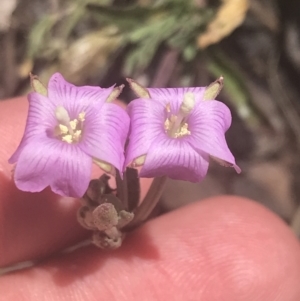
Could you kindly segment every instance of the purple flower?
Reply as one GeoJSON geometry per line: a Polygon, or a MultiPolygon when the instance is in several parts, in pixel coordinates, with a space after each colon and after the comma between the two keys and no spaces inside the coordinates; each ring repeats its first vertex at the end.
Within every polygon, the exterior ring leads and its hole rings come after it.
{"type": "Polygon", "coordinates": [[[185,180],[193,182],[200,182],[205,176],[208,169],[210,157],[216,160],[222,165],[234,167],[236,171],[240,173],[240,168],[235,164],[235,160],[226,143],[225,134],[231,123],[231,114],[229,108],[224,104],[215,100],[203,101],[205,87],[187,88],[162,89],[148,88],[142,91],[147,98],[140,98],[131,102],[128,107],[128,111],[131,118],[131,130],[126,155],[125,165],[142,166],[140,177],[156,177],[166,175],[174,179],[185,180]]]}
{"type": "Polygon", "coordinates": [[[113,87],[105,89],[89,86],[77,87],[65,81],[61,74],[57,73],[51,77],[48,85],[47,96],[34,92],[30,93],[28,97],[29,103],[29,110],[24,135],[18,148],[9,160],[10,164],[17,162],[14,174],[14,179],[17,187],[23,191],[38,192],[49,186],[56,193],[64,196],[81,197],[87,189],[90,179],[93,161],[106,171],[113,173],[114,169],[122,170],[124,162],[124,145],[127,137],[129,125],[129,117],[125,110],[110,102],[116,91],[113,87]]]}

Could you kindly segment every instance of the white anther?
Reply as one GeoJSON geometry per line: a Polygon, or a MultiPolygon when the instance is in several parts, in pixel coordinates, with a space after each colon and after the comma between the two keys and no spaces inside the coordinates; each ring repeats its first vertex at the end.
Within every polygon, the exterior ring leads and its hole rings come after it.
{"type": "Polygon", "coordinates": [[[69,127],[70,118],[68,113],[66,109],[62,106],[58,106],[55,111],[55,115],[60,124],[62,124],[68,127],[69,127]]]}
{"type": "Polygon", "coordinates": [[[180,109],[181,113],[185,114],[185,115],[190,113],[194,107],[195,105],[195,97],[193,93],[192,92],[188,92],[184,94],[184,96],[183,101],[180,107],[180,109]]]}

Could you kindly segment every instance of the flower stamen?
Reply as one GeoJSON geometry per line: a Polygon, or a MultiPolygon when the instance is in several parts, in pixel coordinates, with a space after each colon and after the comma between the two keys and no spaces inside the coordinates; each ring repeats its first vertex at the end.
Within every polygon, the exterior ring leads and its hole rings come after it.
{"type": "Polygon", "coordinates": [[[78,118],[76,119],[71,120],[67,111],[64,107],[60,106],[56,108],[55,113],[57,119],[59,123],[56,127],[54,133],[55,136],[62,141],[70,144],[79,142],[81,138],[82,130],[83,126],[83,122],[85,119],[85,112],[83,112],[79,113],[78,118]]]}
{"type": "Polygon", "coordinates": [[[170,104],[166,104],[166,110],[168,117],[165,122],[164,125],[165,130],[168,135],[173,138],[178,138],[186,135],[190,135],[191,133],[188,129],[188,124],[186,121],[186,117],[190,114],[193,109],[195,105],[195,97],[193,93],[189,92],[188,91],[185,95],[184,93],[184,98],[177,114],[176,115],[170,114],[171,110],[170,109],[170,104]]]}

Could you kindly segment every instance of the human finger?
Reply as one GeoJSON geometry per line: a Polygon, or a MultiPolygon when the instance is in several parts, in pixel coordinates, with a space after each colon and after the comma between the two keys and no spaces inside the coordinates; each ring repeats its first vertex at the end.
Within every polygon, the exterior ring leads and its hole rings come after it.
{"type": "Polygon", "coordinates": [[[209,301],[220,300],[225,301],[230,300],[257,301],[274,300],[295,301],[300,299],[299,281],[300,277],[300,251],[299,242],[286,225],[275,215],[257,203],[237,197],[217,197],[193,204],[152,220],[130,235],[121,248],[113,252],[105,252],[91,246],[52,259],[34,268],[3,276],[0,280],[2,291],[0,300],[28,300],[39,299],[55,301],[64,300],[127,300],[176,300],[204,300],[209,301]]]}

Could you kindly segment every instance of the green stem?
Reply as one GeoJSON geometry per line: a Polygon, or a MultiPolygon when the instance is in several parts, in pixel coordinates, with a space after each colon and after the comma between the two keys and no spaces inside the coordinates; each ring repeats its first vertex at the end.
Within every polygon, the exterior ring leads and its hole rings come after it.
{"type": "Polygon", "coordinates": [[[116,178],[117,192],[117,194],[118,196],[124,206],[125,210],[128,210],[128,190],[127,181],[127,177],[126,170],[123,175],[123,179],[121,179],[120,174],[117,170],[116,178]]]}
{"type": "Polygon", "coordinates": [[[124,228],[127,230],[132,230],[144,222],[145,222],[159,201],[163,191],[167,178],[166,176],[164,176],[160,177],[154,178],[152,183],[144,199],[141,204],[136,210],[134,213],[134,217],[132,221],[124,228]]]}

